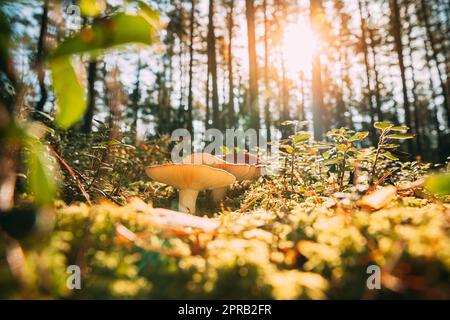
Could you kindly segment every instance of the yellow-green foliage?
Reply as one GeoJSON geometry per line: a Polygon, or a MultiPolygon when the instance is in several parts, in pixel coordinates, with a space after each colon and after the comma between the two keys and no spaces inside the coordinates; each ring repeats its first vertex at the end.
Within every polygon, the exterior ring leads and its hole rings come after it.
{"type": "MultiPolygon", "coordinates": [[[[265,298],[288,299],[360,298],[366,295],[367,265],[377,264],[391,276],[383,278],[383,289],[376,293],[376,297],[448,297],[448,285],[450,266],[450,240],[448,230],[448,209],[441,204],[435,204],[413,198],[404,198],[382,210],[373,212],[359,210],[345,211],[329,203],[331,198],[322,197],[322,201],[308,201],[298,204],[291,209],[256,210],[245,213],[227,212],[220,214],[222,225],[214,236],[189,229],[170,230],[147,220],[149,207],[140,202],[134,202],[122,207],[109,204],[96,205],[92,209],[83,204],[70,206],[60,205],[56,211],[56,229],[38,246],[23,246],[22,274],[13,276],[5,259],[0,259],[0,298],[134,298],[141,299],[190,298],[265,298]],[[66,286],[66,265],[78,264],[82,271],[82,290],[68,290],[66,286]],[[117,235],[116,228],[120,223],[135,233],[144,245],[129,241],[117,235]],[[392,284],[392,277],[398,280],[400,286],[392,284]]],[[[7,251],[6,246],[0,245],[0,253],[3,258],[7,251]]]]}

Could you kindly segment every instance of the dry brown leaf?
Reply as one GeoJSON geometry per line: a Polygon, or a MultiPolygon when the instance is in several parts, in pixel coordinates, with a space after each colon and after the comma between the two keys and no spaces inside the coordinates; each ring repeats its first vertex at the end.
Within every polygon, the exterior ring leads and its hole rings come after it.
{"type": "Polygon", "coordinates": [[[382,188],[364,196],[359,200],[357,204],[362,207],[369,208],[374,210],[378,210],[384,207],[390,203],[395,197],[397,193],[397,188],[391,185],[382,188]]]}

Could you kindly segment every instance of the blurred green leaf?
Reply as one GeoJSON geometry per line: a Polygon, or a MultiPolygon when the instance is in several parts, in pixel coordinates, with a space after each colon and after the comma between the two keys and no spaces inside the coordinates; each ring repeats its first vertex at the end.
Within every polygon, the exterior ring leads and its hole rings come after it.
{"type": "Polygon", "coordinates": [[[388,122],[375,122],[374,125],[375,128],[382,130],[388,128],[390,128],[394,126],[392,123],[388,122]]]}
{"type": "Polygon", "coordinates": [[[58,126],[65,129],[70,127],[81,119],[85,111],[87,106],[84,94],[84,90],[68,57],[64,58],[50,60],[50,66],[52,77],[53,86],[57,100],[56,99],[57,109],[55,119],[58,126]]]}
{"type": "Polygon", "coordinates": [[[51,59],[76,54],[88,53],[94,56],[102,54],[104,50],[114,47],[132,43],[139,43],[148,45],[152,43],[155,30],[154,25],[149,22],[148,12],[140,11],[138,15],[133,15],[122,13],[117,14],[109,18],[96,21],[92,26],[84,28],[77,34],[63,42],[51,55],[51,59]]]}
{"type": "Polygon", "coordinates": [[[95,17],[99,15],[104,11],[106,7],[106,3],[105,0],[80,0],[79,4],[81,11],[81,12],[84,16],[95,17]]]}
{"type": "Polygon", "coordinates": [[[292,146],[288,145],[281,145],[279,148],[281,151],[286,153],[291,154],[294,152],[294,148],[292,146]]]}
{"type": "Polygon", "coordinates": [[[392,160],[396,161],[400,159],[398,158],[392,154],[393,153],[387,151],[387,152],[382,153],[382,156],[391,160],[392,160]]]}
{"type": "Polygon", "coordinates": [[[43,144],[37,139],[30,137],[25,141],[27,149],[26,158],[26,162],[28,166],[28,186],[35,198],[35,204],[40,206],[51,205],[56,194],[57,189],[55,175],[50,159],[52,158],[43,144]]]}
{"type": "Polygon", "coordinates": [[[387,135],[386,138],[391,139],[403,140],[404,139],[411,139],[415,137],[415,135],[411,133],[397,133],[399,134],[395,134],[387,135]]]}
{"type": "Polygon", "coordinates": [[[294,143],[301,143],[309,140],[313,136],[310,133],[305,132],[295,135],[293,139],[294,143]]]}
{"type": "Polygon", "coordinates": [[[391,127],[390,130],[395,131],[406,131],[410,129],[409,127],[405,126],[393,126],[395,127],[391,127]]]}
{"type": "Polygon", "coordinates": [[[447,174],[440,174],[434,175],[428,178],[426,182],[426,189],[434,194],[443,195],[449,195],[450,193],[450,174],[446,173],[447,174]]]}
{"type": "Polygon", "coordinates": [[[359,132],[355,134],[351,137],[349,139],[350,142],[359,141],[364,139],[368,136],[369,132],[359,132]]]}

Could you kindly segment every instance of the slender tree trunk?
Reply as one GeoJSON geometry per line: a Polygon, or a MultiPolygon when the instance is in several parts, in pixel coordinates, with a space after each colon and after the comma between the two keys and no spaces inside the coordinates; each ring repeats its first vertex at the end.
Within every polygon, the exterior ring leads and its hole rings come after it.
{"type": "Polygon", "coordinates": [[[413,26],[407,9],[406,20],[408,24],[408,28],[407,32],[408,38],[408,44],[409,50],[408,48],[409,55],[410,65],[409,65],[413,87],[412,86],[413,104],[414,126],[413,131],[417,136],[415,140],[416,144],[415,146],[417,154],[422,155],[423,150],[422,145],[422,135],[420,118],[419,105],[419,100],[417,92],[417,84],[414,66],[413,63],[413,53],[414,47],[412,42],[413,42],[411,35],[413,31],[413,26]]]}
{"type": "MultiPolygon", "coordinates": [[[[316,52],[313,57],[312,66],[312,104],[314,132],[314,136],[316,140],[322,140],[323,136],[325,130],[323,120],[323,114],[324,110],[321,73],[321,66],[320,55],[316,52]]],[[[321,0],[311,0],[310,5],[310,13],[311,25],[314,32],[320,31],[320,24],[318,16],[321,5],[321,0]]]]}
{"type": "MultiPolygon", "coordinates": [[[[372,59],[373,70],[374,78],[375,101],[375,105],[377,116],[377,121],[383,121],[384,119],[381,108],[381,98],[380,89],[381,85],[380,80],[377,63],[377,53],[374,33],[372,29],[367,27],[366,23],[367,31],[369,36],[370,42],[370,48],[372,59]]],[[[366,1],[364,1],[364,6],[367,11],[367,21],[370,21],[371,17],[370,10],[368,10],[366,1]]],[[[370,63],[368,62],[367,66],[369,66],[370,71],[370,63]]]]}
{"type": "Polygon", "coordinates": [[[89,62],[88,71],[88,102],[87,109],[84,115],[83,121],[82,132],[87,134],[92,131],[92,124],[95,108],[95,103],[96,95],[95,84],[97,76],[97,60],[92,60],[94,61],[89,62]]]}
{"type": "Polygon", "coordinates": [[[137,138],[137,126],[139,115],[139,111],[140,89],[140,75],[142,66],[140,57],[139,56],[138,60],[136,76],[135,87],[133,91],[132,98],[132,118],[131,131],[133,135],[133,144],[136,144],[138,139],[137,138]]]}
{"type": "Polygon", "coordinates": [[[424,22],[427,34],[428,40],[430,44],[433,59],[435,63],[437,73],[438,73],[442,96],[444,100],[444,110],[446,114],[447,120],[447,125],[450,129],[450,109],[449,98],[447,94],[447,90],[443,76],[439,66],[439,62],[437,54],[436,46],[435,41],[431,27],[427,10],[427,5],[425,0],[421,0],[421,7],[420,12],[422,13],[422,17],[424,22]]]}
{"type": "Polygon", "coordinates": [[[210,117],[211,119],[210,110],[210,68],[209,63],[207,67],[207,71],[206,88],[206,98],[205,105],[206,109],[205,116],[205,129],[209,129],[210,127],[210,117]]]}
{"type": "Polygon", "coordinates": [[[301,102],[299,105],[301,109],[301,110],[298,111],[299,120],[305,121],[306,120],[305,109],[305,100],[306,102],[305,95],[305,81],[304,72],[302,71],[300,71],[300,92],[302,99],[301,97],[301,102]]]}
{"type": "MultiPolygon", "coordinates": [[[[373,126],[374,124],[374,116],[375,114],[373,100],[373,94],[370,74],[369,55],[367,41],[367,35],[366,28],[367,24],[366,20],[363,15],[363,10],[361,0],[358,1],[360,20],[362,45],[363,49],[365,70],[367,85],[367,89],[368,99],[371,115],[371,131],[370,129],[372,142],[375,146],[377,137],[373,126]]],[[[378,105],[376,110],[378,121],[381,121],[382,116],[380,115],[381,111],[378,105]]]]}
{"type": "Polygon", "coordinates": [[[214,21],[214,0],[209,0],[209,19],[207,41],[208,60],[209,70],[211,78],[212,83],[212,126],[215,128],[220,128],[220,119],[219,100],[218,95],[217,72],[216,47],[216,43],[214,21]]]}
{"type": "Polygon", "coordinates": [[[265,101],[264,111],[264,115],[266,131],[267,141],[270,142],[271,140],[271,124],[270,105],[269,92],[270,88],[269,87],[269,56],[268,37],[269,29],[267,11],[267,0],[264,0],[263,3],[264,25],[264,85],[265,93],[264,97],[265,101]]]}
{"type": "Polygon", "coordinates": [[[436,98],[435,89],[434,91],[433,74],[431,60],[432,59],[429,53],[430,51],[428,47],[430,42],[425,42],[424,46],[426,63],[429,75],[429,89],[432,95],[432,115],[434,128],[436,132],[438,145],[437,146],[439,156],[439,160],[444,161],[446,156],[445,153],[445,148],[443,145],[443,139],[439,121],[438,112],[438,107],[435,100],[436,98]]]}
{"type": "Polygon", "coordinates": [[[48,0],[44,0],[43,11],[40,24],[41,26],[38,43],[37,54],[37,72],[40,91],[40,98],[35,108],[38,111],[42,111],[47,100],[48,96],[47,90],[45,84],[45,69],[43,65],[43,61],[45,53],[45,39],[47,34],[48,20],[48,0]]]}
{"type": "Polygon", "coordinates": [[[196,0],[191,0],[190,24],[190,31],[189,54],[189,74],[188,97],[188,111],[187,128],[191,135],[192,140],[194,136],[193,117],[193,72],[194,50],[194,42],[195,20],[196,0]]]}
{"type": "MultiPolygon", "coordinates": [[[[289,91],[288,87],[287,80],[284,55],[284,49],[282,45],[279,56],[280,54],[281,69],[282,75],[281,86],[281,90],[280,94],[282,102],[282,115],[281,120],[282,122],[286,121],[290,119],[289,110],[289,91]]],[[[282,138],[284,139],[288,137],[289,133],[289,127],[287,126],[283,126],[282,130],[282,138]]]]}
{"type": "Polygon", "coordinates": [[[234,90],[233,67],[233,53],[232,49],[233,44],[232,39],[233,41],[234,17],[234,0],[231,0],[229,5],[230,5],[229,11],[228,22],[228,75],[229,95],[228,100],[229,98],[228,107],[228,122],[231,126],[235,126],[236,119],[234,107],[234,90]]]}
{"type": "MultiPolygon", "coordinates": [[[[391,11],[392,24],[394,36],[395,44],[395,48],[397,55],[399,64],[401,80],[402,84],[403,102],[404,109],[405,115],[405,123],[408,127],[412,126],[410,105],[408,95],[408,90],[406,80],[406,74],[405,70],[403,50],[402,37],[402,26],[400,12],[400,8],[397,0],[391,0],[391,11]]],[[[411,153],[414,153],[413,142],[410,138],[408,141],[408,151],[411,153]]]]}
{"type": "Polygon", "coordinates": [[[249,65],[249,101],[248,101],[250,108],[250,127],[254,129],[259,129],[259,115],[258,96],[259,92],[258,85],[258,67],[256,49],[255,21],[255,13],[254,0],[246,0],[246,17],[247,23],[248,43],[249,65]]]}

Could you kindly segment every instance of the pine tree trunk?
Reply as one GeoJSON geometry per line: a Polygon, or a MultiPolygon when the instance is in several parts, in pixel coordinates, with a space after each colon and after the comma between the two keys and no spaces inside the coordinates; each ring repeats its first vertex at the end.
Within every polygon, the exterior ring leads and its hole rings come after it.
{"type": "Polygon", "coordinates": [[[234,90],[233,67],[233,54],[232,49],[233,41],[232,43],[233,38],[234,18],[234,0],[230,0],[230,9],[228,19],[228,75],[229,95],[228,100],[229,98],[228,107],[228,122],[231,126],[235,126],[236,119],[234,107],[234,90]]]}
{"type": "Polygon", "coordinates": [[[436,70],[438,74],[441,89],[441,93],[444,100],[443,108],[446,114],[447,120],[447,125],[450,129],[450,109],[449,98],[447,93],[447,89],[444,81],[442,73],[439,66],[439,61],[437,55],[435,40],[432,32],[427,9],[426,1],[421,0],[421,5],[420,12],[422,13],[422,17],[424,22],[427,34],[428,40],[430,44],[432,55],[432,57],[436,65],[436,70]]]}
{"type": "Polygon", "coordinates": [[[212,128],[220,128],[220,119],[219,100],[218,95],[217,72],[216,47],[216,43],[214,21],[214,0],[209,0],[209,13],[208,17],[209,21],[208,26],[207,45],[209,70],[211,78],[212,92],[212,128]]]}
{"type": "MultiPolygon", "coordinates": [[[[321,66],[320,55],[316,52],[313,57],[312,66],[312,104],[314,133],[314,137],[317,141],[322,140],[324,132],[323,114],[324,110],[321,73],[321,66]]],[[[310,5],[310,13],[311,25],[314,32],[319,32],[320,28],[318,18],[319,10],[321,6],[321,0],[311,0],[310,5]]]]}
{"type": "Polygon", "coordinates": [[[191,135],[192,140],[194,136],[193,117],[193,72],[194,50],[194,42],[195,18],[196,0],[191,0],[190,24],[190,31],[189,54],[189,74],[188,97],[188,111],[187,128],[191,135]]]}
{"type": "MultiPolygon", "coordinates": [[[[405,123],[408,127],[412,126],[410,105],[408,95],[408,90],[406,80],[406,74],[405,69],[403,52],[402,35],[402,26],[400,14],[400,8],[397,0],[391,0],[391,18],[393,30],[395,45],[395,49],[397,54],[400,72],[402,86],[403,100],[403,104],[405,115],[405,123]]],[[[413,154],[413,142],[410,138],[408,141],[408,151],[413,154]]]]}
{"type": "Polygon", "coordinates": [[[374,124],[374,116],[376,112],[378,121],[382,121],[380,113],[379,106],[377,106],[377,110],[375,111],[373,100],[373,94],[371,80],[370,72],[369,55],[367,41],[367,35],[366,28],[367,24],[366,20],[363,16],[363,10],[361,0],[358,1],[360,20],[362,45],[363,49],[365,70],[367,85],[367,89],[368,99],[371,115],[371,130],[370,130],[372,142],[374,146],[377,142],[377,137],[373,126],[374,124]]]}
{"type": "Polygon", "coordinates": [[[48,0],[45,0],[43,6],[43,12],[41,18],[40,26],[41,26],[38,43],[37,54],[37,72],[40,91],[40,98],[35,108],[38,111],[43,111],[43,109],[48,97],[47,89],[45,85],[45,70],[43,65],[43,61],[45,53],[45,39],[47,34],[48,20],[48,0]]]}
{"type": "Polygon", "coordinates": [[[264,0],[263,3],[264,25],[264,88],[266,92],[265,97],[264,115],[266,131],[266,137],[268,142],[272,141],[271,140],[271,125],[270,104],[270,100],[268,96],[269,88],[269,58],[268,35],[269,29],[267,13],[267,0],[264,0]]]}
{"type": "Polygon", "coordinates": [[[249,65],[249,101],[248,101],[250,109],[250,127],[254,129],[259,129],[259,115],[258,96],[259,92],[258,85],[258,69],[256,49],[255,21],[255,9],[253,0],[246,0],[246,17],[247,23],[248,43],[249,65]]]}
{"type": "Polygon", "coordinates": [[[94,61],[89,62],[88,71],[88,102],[87,109],[84,115],[83,121],[82,132],[87,134],[92,131],[92,124],[95,108],[95,100],[96,96],[95,83],[97,76],[97,60],[92,60],[94,61]]]}

